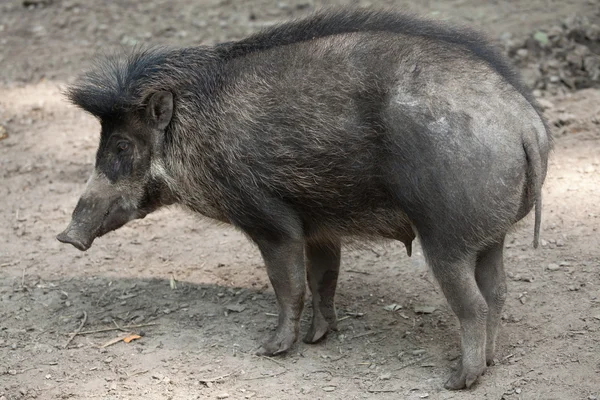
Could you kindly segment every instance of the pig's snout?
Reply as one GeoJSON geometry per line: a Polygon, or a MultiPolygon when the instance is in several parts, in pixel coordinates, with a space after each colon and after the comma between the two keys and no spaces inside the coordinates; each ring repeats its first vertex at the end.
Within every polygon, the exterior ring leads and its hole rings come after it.
{"type": "Polygon", "coordinates": [[[91,246],[93,239],[85,238],[80,234],[78,234],[76,230],[69,226],[62,232],[56,236],[57,240],[63,243],[71,244],[72,245],[79,250],[84,251],[88,250],[91,246]]]}

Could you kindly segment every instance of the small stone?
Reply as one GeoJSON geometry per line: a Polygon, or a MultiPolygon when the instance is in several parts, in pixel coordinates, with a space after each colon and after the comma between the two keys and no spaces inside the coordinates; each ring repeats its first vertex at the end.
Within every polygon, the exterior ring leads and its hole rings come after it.
{"type": "Polygon", "coordinates": [[[548,241],[547,241],[543,239],[541,239],[541,243],[542,247],[546,247],[548,245],[548,241]]]}
{"type": "Polygon", "coordinates": [[[389,373],[384,373],[386,374],[382,374],[379,378],[381,380],[390,380],[391,378],[391,374],[389,373]]]}
{"type": "Polygon", "coordinates": [[[398,310],[402,309],[402,306],[398,304],[394,303],[392,304],[390,304],[383,307],[386,311],[394,312],[398,310]]]}
{"type": "Polygon", "coordinates": [[[416,349],[411,352],[412,355],[416,356],[424,354],[427,351],[423,349],[416,349]]]}
{"type": "Polygon", "coordinates": [[[537,100],[538,103],[542,109],[543,110],[553,109],[554,108],[554,104],[550,101],[546,99],[542,98],[537,100]]]}
{"type": "Polygon", "coordinates": [[[591,395],[589,397],[588,395],[588,400],[597,400],[597,396],[591,395]]]}
{"type": "Polygon", "coordinates": [[[336,390],[336,387],[334,386],[326,386],[321,389],[326,392],[331,392],[336,390]]]}
{"type": "Polygon", "coordinates": [[[571,262],[567,261],[562,261],[558,264],[561,266],[571,266],[572,264],[571,262]]]}
{"type": "Polygon", "coordinates": [[[519,394],[523,391],[519,388],[516,388],[515,391],[516,394],[519,394]]]}
{"type": "Polygon", "coordinates": [[[104,360],[105,364],[106,362],[107,364],[112,362],[113,360],[113,358],[112,357],[108,357],[104,360]]]}
{"type": "Polygon", "coordinates": [[[413,310],[414,310],[415,313],[420,314],[429,314],[433,313],[436,309],[436,307],[435,306],[421,305],[415,305],[413,310]]]}
{"type": "Polygon", "coordinates": [[[565,244],[564,240],[560,239],[559,238],[556,242],[556,246],[559,247],[564,247],[565,245],[565,244]]]}
{"type": "Polygon", "coordinates": [[[231,396],[227,393],[222,393],[217,395],[217,399],[225,399],[230,397],[231,396]]]}
{"type": "Polygon", "coordinates": [[[557,121],[559,126],[565,126],[570,125],[575,122],[576,122],[577,118],[574,114],[568,113],[563,113],[558,117],[557,121]]]}
{"type": "Polygon", "coordinates": [[[244,311],[247,308],[246,305],[236,304],[230,304],[226,306],[226,308],[228,311],[235,312],[239,313],[244,311]]]}
{"type": "Polygon", "coordinates": [[[547,269],[547,270],[552,271],[556,271],[560,269],[559,265],[554,263],[550,263],[552,264],[548,264],[547,269]]]}
{"type": "Polygon", "coordinates": [[[528,55],[528,50],[523,48],[519,49],[518,49],[516,53],[520,58],[526,58],[528,55]]]}

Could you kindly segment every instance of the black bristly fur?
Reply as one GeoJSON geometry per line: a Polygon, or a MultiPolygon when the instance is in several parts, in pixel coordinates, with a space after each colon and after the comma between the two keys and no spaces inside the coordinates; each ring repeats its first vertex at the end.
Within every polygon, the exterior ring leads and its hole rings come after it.
{"type": "Polygon", "coordinates": [[[191,55],[206,66],[206,70],[195,78],[203,80],[207,89],[214,89],[219,77],[209,75],[219,71],[214,62],[221,63],[236,58],[273,48],[335,35],[356,32],[388,32],[421,37],[464,47],[474,55],[487,63],[503,77],[537,108],[536,101],[513,69],[496,49],[492,47],[481,33],[465,28],[452,27],[439,22],[415,17],[411,15],[394,12],[343,9],[318,13],[309,18],[285,23],[269,28],[240,41],[223,43],[211,48],[207,47],[179,50],[158,49],[142,51],[133,51],[127,60],[115,56],[106,58],[67,91],[67,95],[73,103],[95,116],[102,118],[122,112],[140,103],[138,88],[163,71],[164,64],[173,62],[191,55]]]}

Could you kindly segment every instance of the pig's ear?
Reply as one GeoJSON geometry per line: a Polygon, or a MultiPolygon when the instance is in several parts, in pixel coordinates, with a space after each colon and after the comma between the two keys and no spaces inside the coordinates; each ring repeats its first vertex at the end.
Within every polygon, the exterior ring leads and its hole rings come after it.
{"type": "Polygon", "coordinates": [[[173,96],[171,92],[165,91],[160,91],[155,93],[151,96],[146,110],[147,116],[150,122],[155,129],[163,130],[167,127],[171,120],[173,112],[173,96]]]}

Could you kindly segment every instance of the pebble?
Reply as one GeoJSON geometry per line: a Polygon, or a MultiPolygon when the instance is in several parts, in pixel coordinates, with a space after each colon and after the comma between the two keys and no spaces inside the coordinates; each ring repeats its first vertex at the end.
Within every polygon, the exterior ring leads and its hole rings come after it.
{"type": "Polygon", "coordinates": [[[231,396],[227,393],[222,393],[217,395],[217,399],[225,399],[230,397],[231,396]]]}
{"type": "Polygon", "coordinates": [[[336,387],[334,386],[326,386],[321,389],[326,392],[330,392],[335,391],[336,387]]]}
{"type": "Polygon", "coordinates": [[[547,269],[547,270],[552,271],[556,271],[560,269],[559,265],[554,263],[550,263],[552,264],[548,264],[547,269]]]}
{"type": "Polygon", "coordinates": [[[577,118],[574,114],[568,113],[563,113],[558,117],[557,121],[560,125],[561,126],[566,126],[576,122],[577,118]]]}
{"type": "Polygon", "coordinates": [[[518,49],[516,53],[520,58],[526,58],[528,55],[529,51],[527,49],[523,48],[519,49],[518,49]]]}
{"type": "Polygon", "coordinates": [[[415,356],[424,354],[427,351],[423,349],[416,349],[411,352],[412,355],[416,355],[415,356]]]}
{"type": "Polygon", "coordinates": [[[554,104],[550,101],[546,99],[542,98],[541,99],[537,99],[538,103],[542,109],[543,110],[552,109],[554,108],[554,104]]]}

